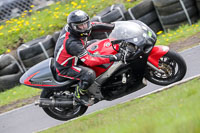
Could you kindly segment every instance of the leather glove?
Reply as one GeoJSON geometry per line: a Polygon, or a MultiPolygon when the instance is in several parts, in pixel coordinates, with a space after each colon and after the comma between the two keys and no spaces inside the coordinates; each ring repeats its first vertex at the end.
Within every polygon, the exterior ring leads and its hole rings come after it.
{"type": "Polygon", "coordinates": [[[120,53],[116,53],[118,54],[113,55],[110,57],[110,61],[119,61],[123,59],[123,55],[120,53]]]}

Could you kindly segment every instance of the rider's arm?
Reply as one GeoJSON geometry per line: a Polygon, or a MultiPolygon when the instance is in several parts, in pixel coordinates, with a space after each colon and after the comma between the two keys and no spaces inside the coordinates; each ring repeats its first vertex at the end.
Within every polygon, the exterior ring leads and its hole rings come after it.
{"type": "Polygon", "coordinates": [[[114,24],[110,24],[97,22],[91,22],[92,26],[92,32],[111,32],[114,28],[114,24]]]}
{"type": "Polygon", "coordinates": [[[103,64],[106,64],[111,62],[115,60],[116,60],[117,57],[112,55],[100,55],[92,54],[85,49],[83,43],[82,45],[81,40],[79,43],[79,39],[78,41],[74,41],[70,43],[70,44],[67,48],[67,52],[72,55],[75,56],[77,56],[82,62],[88,66],[95,66],[103,64]]]}

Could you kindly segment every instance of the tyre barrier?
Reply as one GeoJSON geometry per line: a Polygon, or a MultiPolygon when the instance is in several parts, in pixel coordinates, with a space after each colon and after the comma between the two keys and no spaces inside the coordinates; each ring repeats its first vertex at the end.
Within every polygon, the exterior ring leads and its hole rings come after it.
{"type": "Polygon", "coordinates": [[[26,59],[23,60],[23,64],[26,68],[24,69],[26,70],[35,65],[46,59],[50,57],[53,57],[54,49],[55,48],[51,48],[45,51],[47,53],[48,57],[47,57],[45,53],[41,53],[33,56],[33,57],[26,59]]]}
{"type": "MultiPolygon", "coordinates": [[[[165,16],[160,16],[161,20],[162,20],[164,25],[173,24],[179,23],[184,21],[187,20],[187,16],[186,16],[184,11],[183,10],[178,12],[177,12],[173,14],[165,16]]],[[[190,19],[195,16],[197,16],[197,8],[196,10],[195,6],[194,6],[187,8],[187,10],[188,14],[190,18],[190,19]]]]}
{"type": "Polygon", "coordinates": [[[142,21],[143,22],[148,25],[152,23],[153,22],[158,19],[157,15],[155,10],[152,11],[137,19],[138,20],[142,21]]]}
{"type": "Polygon", "coordinates": [[[143,1],[137,5],[133,7],[128,9],[128,11],[126,11],[124,15],[127,21],[128,20],[132,20],[137,19],[149,13],[150,12],[155,10],[154,7],[153,2],[150,0],[145,0],[143,1]]]}
{"type": "Polygon", "coordinates": [[[0,86],[1,84],[0,88],[0,92],[3,91],[4,91],[13,87],[17,85],[18,83],[19,85],[19,79],[21,76],[23,72],[23,70],[21,66],[18,62],[12,55],[8,54],[4,54],[0,56],[0,86]]]}
{"type": "MultiPolygon", "coordinates": [[[[118,21],[126,20],[124,14],[126,12],[125,7],[123,4],[115,4],[111,6],[106,8],[101,12],[99,13],[90,20],[93,22],[98,22],[109,23],[113,22],[118,21]]],[[[93,34],[92,38],[95,39],[103,39],[108,37],[109,33],[105,32],[106,33],[97,32],[93,34]]]]}
{"type": "Polygon", "coordinates": [[[156,33],[163,30],[163,28],[158,18],[157,20],[156,20],[150,24],[147,25],[156,33]]]}
{"type": "Polygon", "coordinates": [[[19,63],[12,55],[8,54],[2,54],[4,55],[0,55],[0,76],[7,74],[11,74],[16,73],[16,71],[18,72],[19,71],[23,72],[23,70],[20,64],[19,63]]]}
{"type": "Polygon", "coordinates": [[[7,75],[15,73],[19,71],[18,67],[16,63],[12,63],[2,69],[0,71],[0,76],[7,75]]]}
{"type": "Polygon", "coordinates": [[[91,21],[98,22],[110,23],[116,21],[121,20],[125,20],[124,13],[126,12],[125,7],[123,4],[115,4],[111,6],[106,8],[91,19],[91,21]]]}
{"type": "MultiPolygon", "coordinates": [[[[165,28],[168,29],[174,29],[184,24],[188,24],[188,20],[186,20],[178,23],[165,25],[165,28]]],[[[200,18],[197,16],[195,16],[191,18],[191,22],[195,22],[200,18]]]]}
{"type": "Polygon", "coordinates": [[[43,60],[53,56],[55,45],[55,43],[52,36],[51,35],[47,35],[49,36],[39,38],[24,44],[22,44],[19,48],[18,46],[17,52],[18,58],[21,65],[24,71],[25,71],[34,65],[42,61],[43,60]]]}
{"type": "Polygon", "coordinates": [[[160,22],[158,18],[155,10],[152,11],[137,19],[138,20],[142,21],[143,22],[147,25],[156,33],[159,31],[163,30],[163,29],[160,22]]]}
{"type": "Polygon", "coordinates": [[[19,85],[19,80],[23,73],[20,71],[18,73],[12,74],[1,76],[0,77],[0,84],[1,84],[0,88],[0,92],[7,90],[16,86],[17,85],[19,85]]]}
{"type": "Polygon", "coordinates": [[[21,45],[17,50],[17,59],[11,55],[9,54],[5,54],[0,56],[0,82],[1,86],[0,87],[0,91],[4,91],[13,87],[19,84],[19,80],[22,74],[28,69],[38,63],[48,58],[53,56],[54,52],[55,43],[57,40],[60,32],[55,32],[52,37],[51,35],[50,35],[42,37],[36,39],[21,45]]]}
{"type": "Polygon", "coordinates": [[[113,10],[107,14],[106,14],[103,16],[95,16],[91,21],[101,22],[108,23],[115,22],[116,21],[125,20],[125,17],[123,11],[119,8],[117,8],[113,10]]]}
{"type": "MultiPolygon", "coordinates": [[[[153,0],[153,3],[155,7],[168,7],[168,6],[178,2],[180,2],[180,0],[153,0]]],[[[181,0],[185,3],[187,1],[193,1],[191,0],[181,0]]]]}
{"type": "Polygon", "coordinates": [[[132,20],[136,19],[141,21],[145,23],[147,25],[156,33],[161,30],[163,30],[162,26],[159,20],[155,9],[152,1],[150,0],[147,0],[143,1],[137,5],[133,7],[128,9],[128,11],[124,13],[126,20],[132,20]]]}
{"type": "Polygon", "coordinates": [[[200,15],[200,0],[196,0],[196,4],[198,11],[199,17],[200,15]]]}
{"type": "Polygon", "coordinates": [[[53,36],[52,34],[53,42],[56,44],[57,41],[61,32],[62,31],[58,31],[54,32],[53,36]]]}
{"type": "MultiPolygon", "coordinates": [[[[170,15],[178,12],[183,11],[183,8],[180,2],[178,1],[176,2],[166,6],[160,7],[161,6],[156,6],[157,11],[158,9],[159,15],[164,16],[170,15]]],[[[185,8],[188,8],[195,5],[194,1],[188,0],[181,0],[184,2],[185,8]]]]}
{"type": "Polygon", "coordinates": [[[158,17],[161,23],[164,30],[177,28],[179,26],[186,23],[187,21],[190,25],[193,23],[197,21],[198,17],[198,12],[194,1],[192,0],[157,0],[153,0],[153,3],[155,7],[158,17]]]}
{"type": "Polygon", "coordinates": [[[0,70],[1,70],[7,66],[10,65],[13,60],[8,54],[2,54],[4,55],[0,55],[0,70]]]}

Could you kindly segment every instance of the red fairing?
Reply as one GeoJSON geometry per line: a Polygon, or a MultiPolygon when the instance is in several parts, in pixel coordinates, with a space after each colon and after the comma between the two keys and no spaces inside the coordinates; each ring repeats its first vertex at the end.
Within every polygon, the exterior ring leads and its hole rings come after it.
{"type": "MultiPolygon", "coordinates": [[[[101,41],[98,41],[94,43],[87,47],[87,49],[90,53],[94,54],[107,55],[114,55],[118,53],[113,49],[111,42],[111,41],[115,39],[105,39],[101,41]]],[[[114,48],[118,50],[119,50],[119,45],[114,45],[114,48]]]]}
{"type": "Polygon", "coordinates": [[[158,68],[159,68],[158,63],[159,65],[159,59],[163,56],[169,51],[169,47],[165,46],[154,46],[154,47],[151,52],[148,58],[148,61],[152,64],[158,68]]]}
{"type": "Polygon", "coordinates": [[[30,81],[30,79],[40,72],[40,71],[37,72],[31,75],[27,78],[24,80],[24,84],[26,85],[35,86],[46,86],[44,87],[57,86],[55,85],[48,85],[36,84],[32,84],[30,81]]]}
{"type": "MultiPolygon", "coordinates": [[[[94,54],[107,55],[113,55],[117,54],[117,51],[114,50],[112,46],[111,41],[115,39],[104,39],[106,40],[98,41],[96,42],[87,47],[87,49],[90,53],[94,54]]],[[[113,61],[107,68],[104,68],[97,66],[90,67],[96,72],[96,75],[97,77],[106,71],[113,63],[113,61]]],[[[119,50],[119,45],[114,45],[114,48],[118,50],[119,50]]]]}

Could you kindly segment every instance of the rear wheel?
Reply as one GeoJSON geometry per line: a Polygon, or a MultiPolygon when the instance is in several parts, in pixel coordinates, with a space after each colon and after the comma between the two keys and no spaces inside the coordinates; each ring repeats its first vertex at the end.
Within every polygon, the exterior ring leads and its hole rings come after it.
{"type": "Polygon", "coordinates": [[[159,66],[163,73],[157,71],[148,66],[146,74],[146,79],[155,84],[160,85],[168,85],[175,82],[180,80],[185,76],[186,72],[187,69],[186,64],[183,58],[177,53],[173,51],[168,51],[168,53],[162,57],[160,58],[159,62],[159,66]]]}
{"type": "MultiPolygon", "coordinates": [[[[85,113],[88,107],[87,106],[79,105],[73,105],[75,106],[65,107],[42,107],[45,112],[50,116],[58,120],[61,120],[66,121],[79,116],[85,113]]],[[[40,98],[50,98],[50,99],[54,97],[59,94],[59,95],[64,97],[67,98],[67,96],[69,100],[72,100],[72,97],[68,97],[68,93],[62,91],[58,92],[46,90],[43,90],[41,94],[40,98]]]]}

